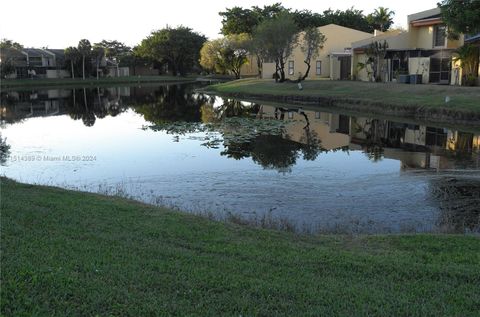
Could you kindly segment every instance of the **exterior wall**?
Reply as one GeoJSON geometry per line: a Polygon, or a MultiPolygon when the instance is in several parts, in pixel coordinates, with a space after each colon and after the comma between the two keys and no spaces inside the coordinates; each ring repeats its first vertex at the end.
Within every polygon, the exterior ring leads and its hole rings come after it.
{"type": "MultiPolygon", "coordinates": [[[[122,77],[129,76],[129,67],[119,67],[118,70],[118,77],[122,77]]],[[[117,77],[117,68],[115,67],[108,67],[108,70],[107,77],[117,77]]]]}
{"type": "Polygon", "coordinates": [[[17,78],[17,72],[15,69],[15,72],[7,75],[4,77],[7,79],[13,79],[17,78]]]}
{"type": "Polygon", "coordinates": [[[451,79],[450,84],[453,85],[461,85],[462,81],[462,77],[463,73],[461,68],[460,66],[461,62],[459,61],[454,62],[452,57],[452,64],[451,79]]]}
{"type": "Polygon", "coordinates": [[[425,83],[429,83],[430,58],[426,57],[423,57],[419,58],[409,58],[408,63],[409,74],[412,75],[422,75],[422,83],[427,84],[425,83]]]}
{"type": "Polygon", "coordinates": [[[352,57],[353,73],[356,80],[365,81],[370,81],[370,78],[366,69],[364,68],[359,70],[357,65],[360,63],[364,63],[365,64],[367,60],[367,55],[363,53],[362,54],[358,54],[354,53],[352,57]]]}
{"type": "Polygon", "coordinates": [[[464,42],[465,36],[463,35],[462,34],[458,40],[452,40],[447,38],[447,48],[451,49],[455,49],[460,47],[464,45],[466,43],[464,42]]]}
{"type": "Polygon", "coordinates": [[[65,70],[46,70],[46,78],[67,78],[71,77],[70,72],[69,72],[65,70]]]}
{"type": "Polygon", "coordinates": [[[427,49],[432,49],[433,47],[433,26],[427,26],[425,27],[411,27],[409,32],[410,34],[410,48],[427,49]]]}
{"type": "Polygon", "coordinates": [[[478,73],[477,82],[477,86],[480,86],[480,55],[479,58],[479,64],[478,73]]]}
{"type": "Polygon", "coordinates": [[[129,74],[133,76],[154,76],[159,75],[159,70],[151,67],[143,66],[137,66],[135,67],[129,67],[129,74]]]}
{"type": "MultiPolygon", "coordinates": [[[[318,56],[311,61],[311,67],[309,73],[308,79],[323,78],[329,78],[331,74],[330,65],[330,54],[334,52],[343,52],[351,47],[352,42],[358,41],[364,39],[370,38],[372,34],[367,33],[333,24],[320,27],[317,29],[327,38],[323,48],[317,52],[318,56]],[[316,73],[316,62],[321,61],[321,72],[318,76],[316,73]]],[[[285,70],[286,78],[293,79],[298,79],[299,75],[305,74],[307,66],[304,62],[304,54],[301,49],[301,45],[297,45],[290,56],[286,59],[285,70]],[[289,60],[294,62],[294,69],[293,74],[289,74],[288,65],[289,60]]],[[[268,79],[272,78],[275,71],[275,63],[263,63],[263,78],[268,79]]],[[[303,42],[304,33],[299,33],[299,43],[303,42]]]]}
{"type": "Polygon", "coordinates": [[[366,69],[358,70],[358,63],[365,63],[367,60],[367,55],[364,53],[359,53],[355,51],[355,48],[362,48],[367,46],[374,42],[378,42],[382,43],[385,41],[388,45],[388,49],[392,49],[401,50],[409,48],[409,33],[405,32],[387,32],[374,37],[352,43],[352,73],[357,80],[364,81],[370,81],[367,70],[366,69]]]}
{"type": "Polygon", "coordinates": [[[358,41],[352,42],[352,48],[357,48],[364,47],[372,43],[377,42],[383,43],[385,40],[388,44],[389,49],[405,49],[409,47],[409,34],[406,32],[388,32],[375,36],[371,36],[368,38],[358,41]]]}
{"type": "Polygon", "coordinates": [[[340,68],[341,63],[338,58],[338,57],[331,56],[330,59],[329,67],[330,69],[330,79],[335,80],[340,80],[341,75],[340,74],[340,68]]]}

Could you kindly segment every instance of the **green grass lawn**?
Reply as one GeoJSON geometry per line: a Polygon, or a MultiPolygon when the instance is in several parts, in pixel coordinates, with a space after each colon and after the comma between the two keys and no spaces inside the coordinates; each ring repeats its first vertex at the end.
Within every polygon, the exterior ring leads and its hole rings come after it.
{"type": "Polygon", "coordinates": [[[351,81],[309,80],[302,82],[303,90],[299,91],[296,83],[276,83],[272,80],[246,79],[221,84],[209,87],[208,90],[222,94],[270,95],[285,96],[314,96],[332,98],[340,98],[373,103],[380,103],[402,107],[408,106],[419,107],[443,108],[480,113],[480,87],[466,87],[435,85],[411,85],[392,83],[375,83],[351,81]],[[448,95],[451,101],[445,104],[445,99],[448,95]]]}
{"type": "Polygon", "coordinates": [[[1,316],[156,316],[161,315],[200,316],[478,316],[480,309],[480,238],[471,236],[435,235],[348,236],[300,236],[289,233],[215,222],[202,218],[122,199],[54,188],[20,184],[2,177],[1,182],[1,316]]]}
{"type": "Polygon", "coordinates": [[[96,79],[97,78],[87,78],[84,80],[80,78],[44,79],[21,79],[1,80],[1,87],[4,88],[33,87],[68,86],[85,86],[110,84],[133,83],[160,82],[173,82],[190,81],[195,80],[195,77],[190,76],[184,77],[161,75],[163,76],[135,76],[113,77],[108,77],[96,79]]]}

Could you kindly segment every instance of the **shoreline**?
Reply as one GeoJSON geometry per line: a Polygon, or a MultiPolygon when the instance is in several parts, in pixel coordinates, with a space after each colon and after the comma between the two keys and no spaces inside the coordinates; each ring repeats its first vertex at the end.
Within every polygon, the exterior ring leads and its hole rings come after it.
{"type": "MultiPolygon", "coordinates": [[[[439,103],[438,92],[442,91],[441,87],[431,87],[423,85],[426,90],[431,89],[425,98],[437,99],[432,102],[427,102],[421,105],[415,96],[408,95],[409,85],[394,87],[402,89],[402,99],[398,101],[398,96],[392,96],[388,94],[392,85],[384,84],[349,82],[321,81],[307,81],[303,83],[305,87],[301,92],[296,89],[296,84],[282,83],[273,84],[269,81],[261,80],[240,80],[211,86],[197,90],[204,93],[212,94],[224,97],[237,99],[263,101],[278,103],[284,103],[296,106],[318,107],[338,111],[360,112],[371,115],[377,115],[427,121],[438,124],[466,125],[470,127],[480,127],[480,88],[472,88],[473,94],[464,104],[457,100],[457,95],[468,88],[461,87],[445,88],[447,94],[451,89],[457,94],[453,98],[458,102],[459,108],[453,105],[444,106],[439,103]],[[335,86],[335,84],[351,87],[357,90],[362,89],[362,96],[354,97],[356,91],[340,93],[328,91],[329,87],[335,86]],[[385,88],[385,100],[380,102],[378,93],[373,94],[373,90],[385,88]],[[369,92],[374,96],[368,97],[369,92]],[[328,86],[323,89],[322,85],[328,86]]],[[[418,90],[418,86],[412,89],[418,90]]]]}
{"type": "Polygon", "coordinates": [[[197,81],[197,77],[150,76],[128,76],[124,77],[118,77],[95,79],[97,78],[77,79],[66,78],[62,79],[37,79],[5,80],[1,80],[0,87],[3,90],[18,90],[34,88],[36,89],[54,87],[66,87],[75,86],[80,88],[93,86],[93,87],[105,85],[126,84],[157,83],[189,83],[197,81]]]}
{"type": "Polygon", "coordinates": [[[0,181],[2,193],[2,272],[1,313],[5,315],[47,314],[52,311],[68,315],[154,315],[158,313],[184,315],[216,315],[220,314],[264,315],[413,315],[423,312],[434,315],[470,315],[476,312],[478,283],[480,279],[480,245],[478,236],[421,234],[385,235],[331,235],[303,236],[284,231],[261,229],[230,223],[222,223],[164,208],[151,206],[121,198],[45,186],[24,184],[2,177],[0,181]]]}

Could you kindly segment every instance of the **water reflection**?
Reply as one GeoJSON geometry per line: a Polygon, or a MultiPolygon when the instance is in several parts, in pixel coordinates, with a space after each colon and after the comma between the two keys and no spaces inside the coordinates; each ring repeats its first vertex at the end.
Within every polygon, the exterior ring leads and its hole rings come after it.
{"type": "Polygon", "coordinates": [[[343,115],[304,109],[253,104],[230,99],[217,98],[195,92],[196,85],[170,85],[165,86],[121,87],[65,90],[61,89],[5,92],[1,93],[1,125],[14,124],[28,118],[44,116],[55,116],[68,114],[73,120],[81,120],[85,126],[90,127],[99,119],[109,116],[114,117],[130,108],[140,114],[158,130],[162,129],[162,123],[176,123],[177,127],[168,132],[173,134],[188,132],[181,128],[184,122],[189,122],[198,124],[188,126],[189,132],[205,130],[204,124],[225,122],[223,126],[207,126],[211,130],[221,130],[223,140],[228,140],[224,145],[223,155],[237,159],[251,157],[254,161],[267,168],[275,168],[283,171],[295,164],[298,157],[308,160],[315,160],[321,152],[334,151],[362,150],[371,161],[379,161],[385,158],[400,160],[402,169],[434,169],[479,168],[480,133],[465,132],[451,129],[365,117],[343,115]],[[279,134],[277,129],[260,131],[252,133],[258,126],[237,121],[224,122],[228,118],[240,118],[281,122],[283,131],[279,134]]]}
{"type": "MultiPolygon", "coordinates": [[[[428,124],[325,112],[313,108],[298,108],[285,105],[268,105],[218,98],[195,92],[196,85],[141,86],[130,87],[2,92],[0,108],[2,129],[7,133],[0,137],[0,163],[9,163],[8,153],[14,151],[16,156],[34,150],[43,153],[62,151],[62,147],[52,141],[55,127],[45,127],[46,138],[42,145],[31,143],[8,131],[35,118],[70,118],[82,124],[84,128],[75,132],[63,131],[70,138],[88,144],[89,154],[101,154],[120,149],[113,147],[108,150],[95,146],[90,131],[99,139],[121,130],[110,131],[98,126],[109,118],[120,122],[113,129],[125,129],[123,138],[107,141],[121,148],[137,148],[144,142],[149,144],[129,154],[130,159],[120,152],[102,162],[91,162],[87,165],[56,165],[57,175],[64,174],[66,178],[53,184],[97,184],[106,177],[102,172],[111,170],[107,177],[127,182],[123,190],[135,198],[149,202],[159,198],[152,195],[175,197],[174,204],[186,209],[193,203],[201,204],[203,209],[215,212],[227,208],[244,216],[275,210],[275,217],[291,219],[298,225],[306,223],[322,223],[322,229],[363,232],[438,231],[453,232],[480,231],[480,131],[464,131],[460,128],[446,128],[428,124]],[[134,115],[143,119],[134,128],[128,124],[134,115]],[[69,176],[72,171],[89,171],[88,177],[80,175],[69,176]],[[162,141],[160,150],[155,145],[166,135],[169,143],[162,141]],[[177,153],[173,143],[180,145],[182,152],[177,153]],[[118,174],[128,175],[129,179],[123,180],[118,174]],[[169,166],[164,171],[158,166],[169,166]]],[[[44,182],[44,176],[52,167],[43,162],[36,162],[35,169],[25,165],[7,165],[6,175],[23,176],[22,180],[44,182]]],[[[34,135],[38,132],[26,129],[24,135],[34,135]]],[[[41,120],[35,128],[42,129],[41,120]]],[[[68,126],[68,122],[62,121],[62,127],[68,126]]]]}

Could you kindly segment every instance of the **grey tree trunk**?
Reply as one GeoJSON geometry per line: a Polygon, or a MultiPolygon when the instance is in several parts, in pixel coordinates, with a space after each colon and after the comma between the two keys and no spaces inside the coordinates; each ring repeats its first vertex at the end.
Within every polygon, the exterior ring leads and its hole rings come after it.
{"type": "Polygon", "coordinates": [[[85,80],[85,56],[83,56],[82,61],[83,76],[83,80],[85,80]]]}
{"type": "Polygon", "coordinates": [[[307,69],[304,75],[301,79],[303,81],[308,77],[311,66],[311,62],[304,61],[304,62],[307,66],[307,69]]]}

